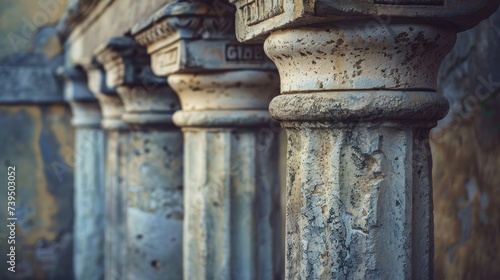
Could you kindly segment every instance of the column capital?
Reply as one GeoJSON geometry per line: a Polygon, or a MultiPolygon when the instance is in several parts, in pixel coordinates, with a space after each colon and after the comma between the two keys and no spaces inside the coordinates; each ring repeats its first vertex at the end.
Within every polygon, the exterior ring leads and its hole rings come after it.
{"type": "Polygon", "coordinates": [[[275,70],[273,63],[267,59],[260,44],[239,44],[234,35],[234,21],[232,17],[219,16],[215,7],[207,1],[188,1],[178,0],[164,6],[154,15],[147,20],[135,26],[132,30],[132,34],[139,43],[147,47],[147,51],[151,54],[153,72],[160,76],[176,73],[198,73],[203,72],[246,69],[263,70],[275,70]]]}
{"type": "Polygon", "coordinates": [[[122,119],[128,123],[139,126],[164,126],[172,123],[172,113],[180,108],[177,96],[168,85],[165,77],[159,77],[153,74],[150,67],[150,57],[147,52],[146,48],[137,43],[132,37],[123,36],[113,38],[109,41],[97,49],[95,53],[97,59],[103,66],[106,72],[106,82],[108,87],[115,87],[124,104],[125,110],[122,119]]]}
{"type": "Polygon", "coordinates": [[[202,75],[194,74],[176,74],[169,76],[169,82],[179,96],[183,110],[174,113],[174,124],[183,127],[238,127],[261,126],[271,121],[268,109],[269,102],[279,91],[279,78],[277,73],[273,72],[249,70],[245,71],[232,71],[202,75]]]}
{"type": "Polygon", "coordinates": [[[169,75],[168,82],[179,96],[183,110],[174,114],[174,122],[181,127],[232,127],[261,125],[271,120],[266,108],[274,95],[278,93],[278,77],[274,65],[264,54],[262,44],[242,44],[237,41],[234,34],[234,21],[232,15],[221,15],[211,1],[179,0],[166,5],[150,18],[132,29],[132,34],[139,43],[147,47],[147,51],[151,54],[151,61],[153,72],[158,75],[169,75]]]}
{"type": "Polygon", "coordinates": [[[72,111],[72,124],[76,127],[100,127],[102,116],[97,100],[87,86],[87,77],[85,71],[80,67],[59,67],[57,70],[57,75],[63,79],[64,83],[64,99],[70,104],[72,111]]]}
{"type": "Polygon", "coordinates": [[[454,1],[436,0],[377,0],[369,1],[363,0],[345,1],[327,1],[285,0],[230,0],[237,7],[236,18],[236,32],[238,39],[242,41],[255,40],[263,40],[271,33],[279,30],[302,27],[309,25],[333,24],[338,22],[355,21],[363,22],[367,26],[377,25],[382,29],[393,23],[405,23],[409,22],[445,26],[452,28],[457,32],[471,28],[494,12],[499,4],[499,0],[479,0],[475,1],[463,0],[454,1]]]}
{"type": "Polygon", "coordinates": [[[121,117],[123,113],[124,109],[123,103],[118,94],[115,88],[107,86],[106,81],[106,73],[102,65],[98,61],[94,59],[92,64],[86,67],[88,78],[88,87],[98,100],[101,107],[103,117],[102,124],[102,128],[110,130],[127,129],[126,123],[122,121],[121,117]]]}
{"type": "Polygon", "coordinates": [[[145,72],[150,65],[150,60],[145,48],[136,42],[133,38],[126,36],[119,37],[115,37],[98,47],[94,53],[97,61],[102,65],[106,72],[106,85],[111,88],[116,88],[123,85],[128,86],[142,85],[150,79],[155,79],[154,83],[162,83],[166,84],[166,80],[158,77],[151,77],[145,72]]]}

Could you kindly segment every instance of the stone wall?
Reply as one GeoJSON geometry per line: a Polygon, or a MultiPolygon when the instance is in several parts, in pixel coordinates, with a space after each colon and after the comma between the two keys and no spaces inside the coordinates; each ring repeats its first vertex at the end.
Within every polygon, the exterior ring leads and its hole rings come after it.
{"type": "Polygon", "coordinates": [[[7,226],[0,227],[0,279],[72,279],[73,229],[73,131],[70,124],[71,114],[63,100],[62,87],[55,74],[55,68],[63,63],[61,52],[62,48],[57,23],[65,11],[67,0],[40,0],[0,1],[0,160],[2,168],[0,179],[1,188],[0,197],[0,220],[7,221],[7,176],[7,166],[16,166],[16,215],[17,219],[16,236],[16,274],[7,271],[7,239],[7,226]]]}

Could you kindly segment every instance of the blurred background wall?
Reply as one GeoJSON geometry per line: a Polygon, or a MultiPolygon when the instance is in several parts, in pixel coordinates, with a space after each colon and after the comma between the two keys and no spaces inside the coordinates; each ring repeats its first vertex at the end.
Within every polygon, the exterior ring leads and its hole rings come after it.
{"type": "Polygon", "coordinates": [[[446,118],[441,121],[431,134],[431,144],[433,160],[435,243],[435,279],[500,279],[500,94],[500,10],[489,18],[473,29],[459,34],[457,42],[453,50],[447,57],[440,70],[440,88],[450,102],[451,109],[446,118]]]}
{"type": "Polygon", "coordinates": [[[71,163],[73,136],[70,120],[70,111],[63,101],[62,86],[56,77],[55,70],[62,62],[62,46],[56,25],[66,8],[66,0],[0,0],[0,171],[0,207],[0,219],[2,223],[0,230],[0,279],[72,279],[72,264],[73,182],[71,163]],[[17,219],[16,238],[16,274],[7,271],[7,229],[6,225],[7,211],[7,166],[16,166],[16,215],[17,219]]]}
{"type": "MultiPolygon", "coordinates": [[[[0,184],[7,187],[7,166],[15,165],[17,177],[17,266],[16,278],[6,273],[6,226],[0,226],[0,279],[66,279],[72,279],[73,165],[73,131],[70,125],[71,113],[63,101],[62,84],[56,79],[55,68],[62,64],[61,26],[56,25],[67,7],[67,0],[0,0],[0,163],[4,173],[0,173],[0,184]]],[[[500,147],[500,12],[497,13],[474,29],[460,34],[455,48],[442,65],[440,76],[440,88],[451,102],[450,114],[432,132],[430,142],[433,154],[435,234],[435,279],[500,279],[500,147]]],[[[6,221],[6,188],[2,187],[0,194],[0,220],[6,221]]]]}

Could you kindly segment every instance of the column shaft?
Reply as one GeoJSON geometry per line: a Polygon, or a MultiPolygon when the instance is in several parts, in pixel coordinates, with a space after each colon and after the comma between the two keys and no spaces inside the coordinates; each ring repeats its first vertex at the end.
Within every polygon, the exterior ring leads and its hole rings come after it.
{"type": "Polygon", "coordinates": [[[259,129],[228,129],[190,128],[184,130],[185,144],[185,194],[186,200],[185,243],[185,269],[186,279],[274,279],[274,270],[278,264],[273,257],[277,243],[274,233],[279,227],[278,209],[274,208],[279,198],[279,191],[276,173],[278,157],[277,138],[272,135],[259,134],[259,129]]]}
{"type": "Polygon", "coordinates": [[[286,279],[424,279],[432,277],[432,196],[430,176],[429,149],[423,146],[429,129],[391,123],[368,123],[356,125],[334,125],[329,129],[286,124],[288,136],[288,155],[287,200],[287,250],[286,279]]]}
{"type": "Polygon", "coordinates": [[[126,169],[127,191],[127,273],[128,279],[182,279],[182,238],[183,216],[183,200],[182,161],[183,157],[182,142],[182,133],[177,129],[136,130],[131,133],[128,148],[128,161],[126,169]]]}
{"type": "Polygon", "coordinates": [[[106,137],[100,125],[100,109],[97,102],[71,102],[74,116],[73,121],[75,128],[75,185],[74,200],[75,214],[74,237],[74,263],[75,279],[103,279],[104,275],[104,267],[103,269],[105,236],[104,229],[104,181],[106,145],[106,137]],[[93,114],[97,116],[96,120],[91,118],[93,114]]]}
{"type": "Polygon", "coordinates": [[[125,274],[125,269],[124,265],[127,252],[126,249],[126,236],[127,232],[125,206],[126,200],[126,182],[125,182],[127,158],[126,151],[128,144],[128,131],[124,129],[107,130],[106,186],[105,188],[106,216],[106,223],[105,232],[106,236],[105,257],[105,279],[115,280],[116,279],[122,279],[125,274]]]}

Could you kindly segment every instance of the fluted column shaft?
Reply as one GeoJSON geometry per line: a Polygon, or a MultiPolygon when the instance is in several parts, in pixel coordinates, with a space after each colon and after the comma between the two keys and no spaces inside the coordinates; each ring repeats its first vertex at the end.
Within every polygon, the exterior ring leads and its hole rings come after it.
{"type": "Polygon", "coordinates": [[[122,166],[124,183],[121,189],[122,204],[119,209],[125,217],[115,227],[121,229],[115,235],[112,264],[116,266],[120,273],[119,279],[182,279],[182,227],[183,223],[182,136],[181,130],[172,124],[172,113],[180,107],[177,96],[168,86],[165,78],[160,78],[153,75],[150,69],[150,61],[145,49],[129,37],[115,37],[96,50],[96,57],[106,70],[106,82],[108,86],[116,88],[119,98],[123,101],[124,109],[121,119],[132,129],[128,132],[127,144],[121,148],[125,159],[122,166]]]}
{"type": "Polygon", "coordinates": [[[102,117],[100,107],[97,101],[88,90],[85,73],[80,68],[64,69],[62,75],[66,79],[65,88],[65,98],[71,106],[73,116],[72,123],[75,129],[74,202],[75,215],[74,220],[74,251],[73,255],[74,273],[74,278],[78,280],[93,279],[103,279],[104,237],[104,160],[106,152],[106,138],[101,126],[102,117]]]}
{"type": "Polygon", "coordinates": [[[105,240],[105,258],[104,262],[105,272],[105,279],[109,279],[113,280],[122,278],[126,253],[125,247],[126,237],[126,215],[125,211],[126,195],[126,168],[128,160],[127,148],[129,147],[129,129],[125,124],[121,127],[114,127],[106,129],[107,139],[106,167],[105,202],[106,215],[105,240]]]}
{"type": "Polygon", "coordinates": [[[216,74],[174,74],[169,77],[169,83],[179,94],[183,110],[174,114],[174,122],[183,129],[184,137],[185,224],[184,229],[184,279],[275,279],[279,274],[280,221],[279,210],[278,153],[278,137],[269,130],[270,118],[265,105],[277,90],[278,77],[275,73],[264,71],[235,71],[216,74]]]}
{"type": "Polygon", "coordinates": [[[498,6],[498,1],[369,1],[362,0],[323,2],[285,1],[276,6],[274,1],[249,2],[234,0],[237,10],[237,31],[240,41],[266,38],[264,46],[267,55],[277,66],[281,80],[281,95],[273,99],[269,108],[272,116],[280,121],[287,131],[288,143],[286,266],[285,279],[433,279],[433,236],[431,156],[427,142],[429,130],[447,113],[448,101],[436,91],[437,72],[443,59],[453,46],[457,30],[470,28],[498,6]]]}

